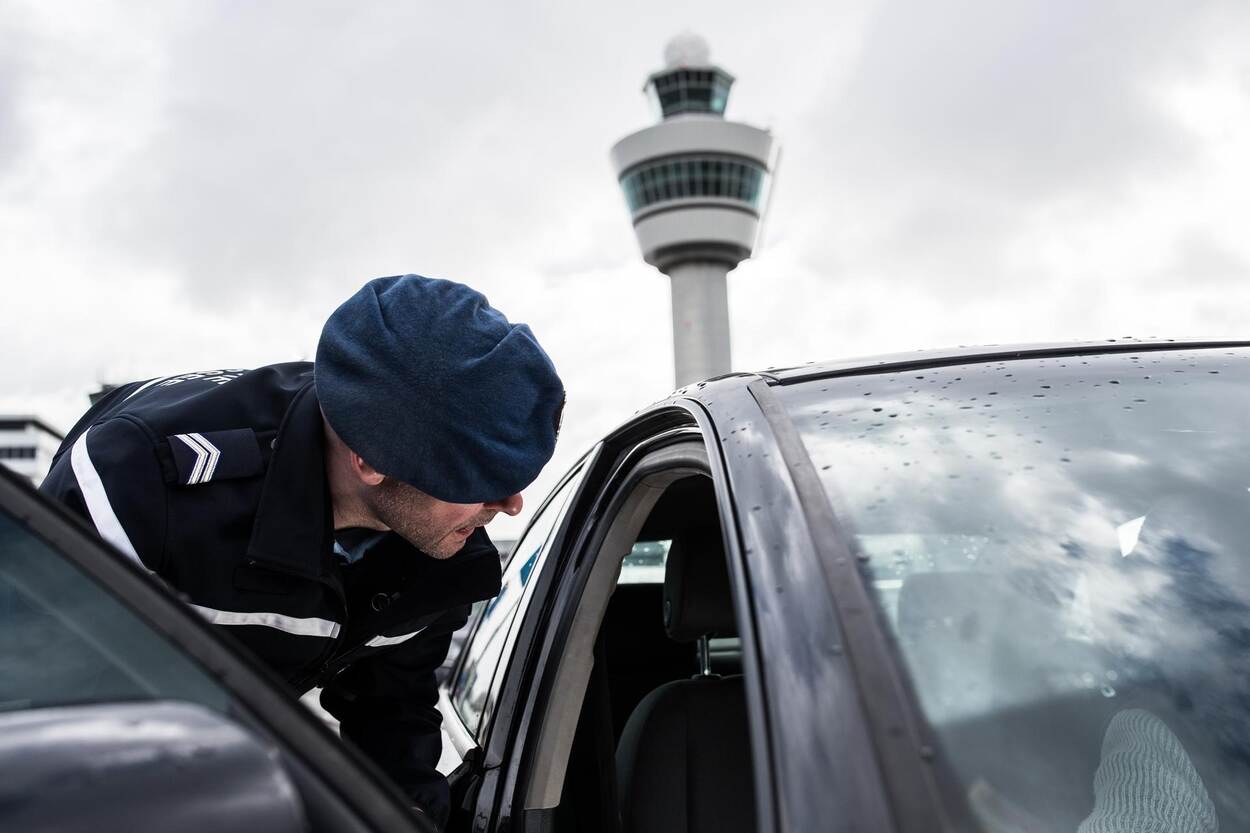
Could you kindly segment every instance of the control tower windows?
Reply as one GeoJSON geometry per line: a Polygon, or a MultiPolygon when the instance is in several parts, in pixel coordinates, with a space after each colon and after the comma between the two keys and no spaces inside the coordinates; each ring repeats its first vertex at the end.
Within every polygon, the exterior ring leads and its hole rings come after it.
{"type": "Polygon", "coordinates": [[[723,116],[733,78],[722,70],[714,68],[697,69],[679,68],[655,74],[650,80],[650,86],[659,104],[663,118],[685,113],[708,113],[723,116]]]}
{"type": "Polygon", "coordinates": [[[626,173],[621,182],[630,212],[635,213],[659,202],[696,198],[719,198],[744,203],[758,212],[765,171],[760,164],[739,158],[704,155],[691,155],[667,158],[645,163],[626,173]]]}

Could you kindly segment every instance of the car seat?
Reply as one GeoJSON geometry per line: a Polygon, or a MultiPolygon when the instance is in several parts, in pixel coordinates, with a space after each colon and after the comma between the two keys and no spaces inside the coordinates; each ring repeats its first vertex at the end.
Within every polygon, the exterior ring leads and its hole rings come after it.
{"type": "Polygon", "coordinates": [[[736,632],[728,572],[719,527],[708,525],[686,530],[674,540],[668,556],[664,587],[663,616],[668,637],[682,643],[698,642],[702,671],[694,678],[669,682],[651,691],[636,707],[626,723],[615,755],[623,833],[735,833],[755,830],[755,800],[744,688],[741,675],[719,677],[710,672],[707,640],[711,636],[736,636],[736,632]]]}

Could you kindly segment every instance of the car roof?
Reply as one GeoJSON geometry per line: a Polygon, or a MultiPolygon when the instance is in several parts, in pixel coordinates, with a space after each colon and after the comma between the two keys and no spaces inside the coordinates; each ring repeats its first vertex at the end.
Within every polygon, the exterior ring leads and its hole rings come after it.
{"type": "Polygon", "coordinates": [[[928,367],[1045,357],[1187,349],[1205,349],[1239,347],[1250,347],[1250,341],[1224,340],[1116,338],[1097,341],[1011,345],[960,346],[954,348],[932,349],[810,363],[802,366],[769,369],[756,374],[774,384],[791,384],[813,379],[886,372],[928,367]]]}

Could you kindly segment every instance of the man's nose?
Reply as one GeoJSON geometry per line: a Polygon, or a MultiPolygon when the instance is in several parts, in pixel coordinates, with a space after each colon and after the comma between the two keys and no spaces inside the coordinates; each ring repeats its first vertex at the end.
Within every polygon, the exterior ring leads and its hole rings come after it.
{"type": "Polygon", "coordinates": [[[486,508],[502,512],[510,516],[516,516],[521,511],[523,504],[523,497],[518,493],[497,501],[485,504],[486,508]]]}

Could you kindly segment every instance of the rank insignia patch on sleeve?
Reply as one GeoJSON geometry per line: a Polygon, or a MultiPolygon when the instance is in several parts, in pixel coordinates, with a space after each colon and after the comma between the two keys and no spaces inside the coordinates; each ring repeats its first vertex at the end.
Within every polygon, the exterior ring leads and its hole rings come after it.
{"type": "Polygon", "coordinates": [[[200,485],[219,480],[252,476],[260,473],[263,467],[262,457],[253,429],[236,429],[227,431],[193,432],[171,435],[166,438],[173,456],[179,484],[189,486],[200,485]]]}

